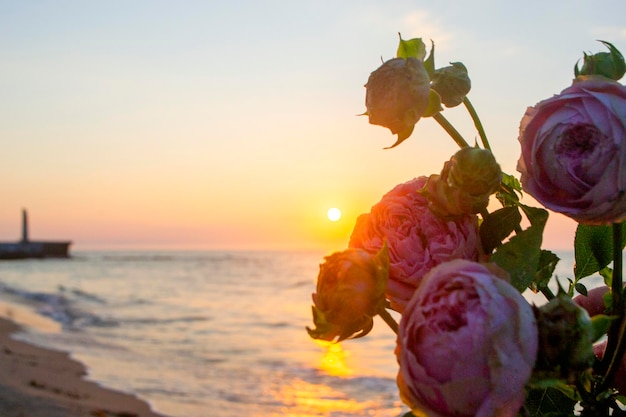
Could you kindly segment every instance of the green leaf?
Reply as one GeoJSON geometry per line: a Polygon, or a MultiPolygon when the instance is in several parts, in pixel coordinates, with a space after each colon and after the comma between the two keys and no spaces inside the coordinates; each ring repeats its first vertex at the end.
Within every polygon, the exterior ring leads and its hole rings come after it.
{"type": "Polygon", "coordinates": [[[523,292],[533,281],[538,264],[540,256],[541,234],[536,232],[536,229],[530,228],[513,237],[507,242],[499,247],[490,259],[508,272],[511,278],[511,283],[518,291],[523,292]]]}
{"type": "Polygon", "coordinates": [[[613,271],[611,268],[605,267],[600,270],[599,273],[603,278],[604,284],[610,288],[612,287],[613,271]]]}
{"type": "Polygon", "coordinates": [[[619,317],[615,316],[610,316],[602,314],[599,314],[592,317],[591,320],[593,332],[593,338],[592,343],[597,341],[603,336],[607,333],[610,326],[613,321],[619,317]]]}
{"type": "Polygon", "coordinates": [[[495,211],[486,216],[480,226],[480,236],[483,249],[485,253],[489,254],[497,247],[501,245],[502,241],[507,237],[519,226],[522,218],[517,206],[508,206],[495,211]]]}
{"type": "Polygon", "coordinates": [[[599,41],[602,43],[609,49],[609,52],[601,52],[591,55],[584,53],[582,68],[578,69],[578,63],[576,63],[574,70],[575,76],[596,75],[602,76],[616,81],[622,78],[626,72],[626,64],[622,55],[618,49],[610,43],[605,41],[599,41]]]}
{"type": "MultiPolygon", "coordinates": [[[[574,273],[576,280],[586,277],[595,273],[607,266],[613,261],[612,225],[598,226],[592,226],[579,224],[576,231],[574,246],[575,252],[575,264],[574,273]]],[[[626,221],[622,225],[622,250],[626,243],[626,221]]]]}
{"type": "Polygon", "coordinates": [[[619,50],[612,44],[606,41],[599,41],[602,43],[610,50],[610,55],[614,65],[614,75],[613,79],[618,80],[623,76],[626,71],[626,63],[623,56],[619,50]]]}
{"type": "Polygon", "coordinates": [[[561,260],[558,256],[552,252],[548,250],[542,250],[540,256],[536,274],[535,273],[535,278],[530,288],[536,292],[543,288],[547,287],[553,274],[557,264],[561,260]]]}
{"type": "Polygon", "coordinates": [[[531,381],[528,382],[528,387],[532,390],[538,390],[555,389],[563,394],[570,399],[575,401],[580,400],[576,389],[574,385],[569,384],[566,380],[558,378],[552,377],[543,377],[537,378],[537,374],[535,374],[531,377],[531,381]]]}
{"type": "Polygon", "coordinates": [[[397,134],[397,139],[395,143],[391,146],[383,149],[390,149],[396,147],[409,137],[410,137],[414,130],[415,126],[416,125],[412,125],[403,131],[402,131],[397,134]]]}
{"type": "Polygon", "coordinates": [[[550,387],[543,389],[531,389],[525,401],[525,406],[529,416],[534,417],[545,417],[568,416],[573,416],[573,409],[577,401],[570,398],[559,389],[550,387]]]}
{"type": "Polygon", "coordinates": [[[511,278],[511,284],[522,293],[534,280],[538,268],[541,255],[541,247],[543,231],[548,217],[548,212],[543,209],[520,205],[531,223],[530,227],[514,236],[507,242],[498,247],[495,253],[491,255],[490,259],[508,272],[511,278]]]}
{"type": "Polygon", "coordinates": [[[575,290],[580,294],[584,296],[587,296],[588,292],[586,286],[581,283],[576,283],[574,286],[575,290]]]}
{"type": "Polygon", "coordinates": [[[434,60],[435,46],[433,41],[431,39],[431,50],[429,55],[424,62],[424,65],[427,72],[431,80],[435,72],[435,65],[434,60]]]}
{"type": "Polygon", "coordinates": [[[522,190],[521,184],[517,178],[512,175],[507,174],[503,172],[502,183],[512,190],[516,191],[521,192],[522,190]]]}
{"type": "Polygon", "coordinates": [[[520,204],[520,207],[524,212],[533,227],[540,227],[542,231],[547,221],[549,214],[545,209],[528,206],[520,204]]]}
{"type": "Polygon", "coordinates": [[[496,198],[500,201],[503,206],[507,206],[516,205],[519,203],[519,198],[518,193],[522,194],[521,193],[521,185],[518,179],[511,175],[502,172],[502,183],[500,191],[496,194],[496,198]]]}
{"type": "Polygon", "coordinates": [[[426,48],[424,43],[421,38],[415,38],[408,40],[404,41],[399,33],[400,39],[396,55],[397,57],[406,59],[411,57],[418,59],[423,62],[426,55],[426,48]]]}
{"type": "Polygon", "coordinates": [[[441,98],[438,93],[434,90],[430,88],[429,95],[429,100],[428,105],[422,117],[430,117],[442,111],[444,109],[441,105],[441,98]]]}

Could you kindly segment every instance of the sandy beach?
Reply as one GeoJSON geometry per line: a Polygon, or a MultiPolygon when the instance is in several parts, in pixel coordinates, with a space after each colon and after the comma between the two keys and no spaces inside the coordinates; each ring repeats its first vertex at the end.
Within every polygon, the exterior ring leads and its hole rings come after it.
{"type": "Polygon", "coordinates": [[[44,349],[15,340],[10,335],[21,330],[18,324],[0,317],[0,416],[5,417],[165,417],[152,411],[148,404],[133,396],[101,387],[95,383],[84,379],[86,372],[85,366],[69,357],[67,353],[44,349]]]}

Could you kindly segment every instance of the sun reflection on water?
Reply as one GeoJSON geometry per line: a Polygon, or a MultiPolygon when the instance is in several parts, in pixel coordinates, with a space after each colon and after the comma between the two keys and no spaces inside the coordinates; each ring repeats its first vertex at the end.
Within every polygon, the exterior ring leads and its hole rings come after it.
{"type": "Polygon", "coordinates": [[[365,416],[370,415],[368,411],[381,405],[374,401],[359,401],[349,398],[347,394],[336,390],[329,386],[322,384],[317,384],[298,379],[289,384],[282,387],[280,392],[275,393],[286,406],[278,413],[271,414],[271,417],[318,417],[344,415],[358,416],[362,415],[365,416]]]}
{"type": "Polygon", "coordinates": [[[352,375],[353,371],[346,363],[346,358],[349,356],[349,352],[345,351],[340,343],[336,343],[319,340],[315,340],[315,343],[326,349],[321,359],[320,365],[320,369],[331,376],[346,377],[352,375]]]}
{"type": "Polygon", "coordinates": [[[377,384],[376,378],[370,380],[356,367],[349,366],[352,360],[351,352],[338,343],[315,340],[315,344],[320,348],[315,358],[314,373],[307,376],[300,376],[285,374],[274,383],[266,384],[263,394],[267,399],[267,404],[272,404],[271,411],[267,409],[250,414],[254,417],[334,417],[338,416],[363,417],[396,417],[403,412],[395,391],[387,392],[384,388],[372,396],[372,386],[367,387],[368,383],[377,384]]]}

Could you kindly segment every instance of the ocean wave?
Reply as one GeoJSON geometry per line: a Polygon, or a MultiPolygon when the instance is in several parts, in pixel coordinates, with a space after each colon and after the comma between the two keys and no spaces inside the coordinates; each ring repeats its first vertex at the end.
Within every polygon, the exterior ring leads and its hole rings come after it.
{"type": "Polygon", "coordinates": [[[123,324],[155,325],[164,324],[182,323],[201,322],[209,321],[213,318],[206,316],[182,316],[180,317],[158,318],[142,318],[124,319],[119,321],[123,324]]]}
{"type": "Polygon", "coordinates": [[[0,282],[0,291],[11,296],[18,301],[33,308],[37,314],[51,319],[61,324],[63,328],[70,330],[78,330],[85,327],[112,327],[120,325],[118,321],[101,317],[95,314],[80,309],[75,306],[72,296],[79,298],[87,299],[93,302],[102,303],[106,301],[98,297],[79,290],[68,290],[60,285],[58,293],[34,292],[9,286],[0,282]]]}

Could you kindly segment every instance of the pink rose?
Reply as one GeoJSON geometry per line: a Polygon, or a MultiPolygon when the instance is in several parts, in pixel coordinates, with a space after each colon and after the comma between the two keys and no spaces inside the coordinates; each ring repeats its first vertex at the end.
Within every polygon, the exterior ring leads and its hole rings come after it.
{"type": "Polygon", "coordinates": [[[454,260],[435,267],[427,274],[407,306],[401,320],[396,353],[400,367],[398,378],[401,398],[418,415],[439,416],[514,417],[525,400],[524,386],[530,377],[534,365],[538,343],[538,333],[532,308],[517,290],[499,276],[505,272],[494,266],[481,264],[465,260],[454,260]]]}
{"type": "Polygon", "coordinates": [[[605,78],[589,77],[576,80],[573,85],[555,96],[545,100],[528,109],[521,122],[519,137],[521,153],[517,168],[521,175],[521,182],[524,190],[549,209],[562,213],[583,224],[606,224],[626,219],[626,87],[605,78]]]}
{"type": "Polygon", "coordinates": [[[397,186],[383,196],[380,202],[373,206],[369,214],[362,215],[358,218],[350,239],[349,247],[361,248],[371,253],[377,253],[386,239],[389,250],[390,268],[387,295],[393,309],[401,313],[425,274],[436,265],[457,258],[478,260],[480,243],[476,215],[465,215],[452,219],[443,219],[428,209],[429,201],[419,191],[426,185],[427,177],[422,176],[397,186]]]}

